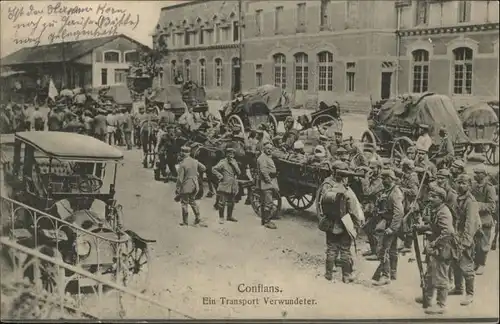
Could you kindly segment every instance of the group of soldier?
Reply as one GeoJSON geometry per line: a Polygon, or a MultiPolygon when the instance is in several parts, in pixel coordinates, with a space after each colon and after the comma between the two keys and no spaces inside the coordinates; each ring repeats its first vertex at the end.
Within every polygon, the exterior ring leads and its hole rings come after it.
{"type": "Polygon", "coordinates": [[[349,185],[355,170],[349,168],[348,164],[339,160],[335,162],[332,176],[326,179],[318,191],[317,206],[320,229],[326,233],[327,245],[325,279],[331,280],[335,265],[341,267],[344,282],[352,281],[353,261],[351,247],[358,231],[363,231],[367,236],[370,249],[362,254],[369,260],[379,261],[379,265],[372,277],[374,286],[384,286],[397,279],[398,254],[410,252],[417,235],[424,235],[426,264],[427,268],[424,274],[424,294],[415,301],[423,303],[427,314],[442,314],[445,310],[448,295],[466,295],[461,305],[466,306],[473,302],[475,276],[483,274],[495,221],[498,229],[498,175],[489,175],[484,164],[476,165],[473,176],[465,172],[465,162],[460,159],[449,160],[449,155],[443,154],[450,166],[439,168],[428,159],[428,147],[419,142],[407,149],[407,157],[399,161],[384,161],[373,155],[364,168],[367,172],[361,182],[361,211],[349,185]],[[398,251],[398,240],[403,241],[403,247],[398,251]],[[430,303],[435,293],[436,303],[430,303]]]}

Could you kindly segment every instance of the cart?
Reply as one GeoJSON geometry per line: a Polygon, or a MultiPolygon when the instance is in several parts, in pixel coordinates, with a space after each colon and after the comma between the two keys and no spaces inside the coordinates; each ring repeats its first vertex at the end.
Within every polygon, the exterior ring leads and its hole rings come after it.
{"type": "MultiPolygon", "coordinates": [[[[432,93],[412,94],[403,95],[387,100],[375,114],[370,113],[368,120],[369,129],[362,134],[361,140],[363,144],[367,143],[376,145],[380,150],[378,155],[385,157],[403,159],[406,155],[407,150],[418,138],[419,125],[427,124],[430,128],[430,135],[435,144],[439,142],[439,127],[444,127],[451,138],[454,146],[455,156],[464,156],[470,141],[464,131],[459,117],[450,98],[432,93]]],[[[438,148],[434,145],[430,149],[429,156],[431,161],[435,161],[438,148]]]]}
{"type": "Polygon", "coordinates": [[[331,105],[321,102],[318,110],[309,115],[304,115],[297,117],[297,122],[302,126],[302,130],[312,129],[316,129],[321,135],[326,135],[331,128],[335,131],[342,131],[343,127],[343,122],[341,118],[340,104],[337,102],[331,105]]]}
{"type": "Polygon", "coordinates": [[[198,86],[195,82],[189,81],[180,86],[178,85],[168,85],[162,88],[153,89],[151,94],[146,99],[147,104],[151,103],[158,105],[162,105],[166,103],[170,104],[171,110],[175,115],[177,119],[186,111],[187,107],[193,108],[194,113],[204,113],[208,112],[208,104],[206,100],[206,94],[204,88],[198,86]]]}

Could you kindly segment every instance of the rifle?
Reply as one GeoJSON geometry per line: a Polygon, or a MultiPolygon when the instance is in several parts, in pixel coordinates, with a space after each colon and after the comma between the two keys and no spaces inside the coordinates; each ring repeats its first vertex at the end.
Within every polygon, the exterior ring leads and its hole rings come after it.
{"type": "Polygon", "coordinates": [[[413,240],[415,253],[415,257],[416,259],[420,277],[420,285],[422,292],[422,304],[423,308],[425,308],[429,307],[429,300],[425,297],[426,293],[426,287],[425,274],[423,268],[423,261],[422,261],[420,248],[418,240],[418,234],[415,226],[414,225],[412,232],[413,230],[413,240]]]}
{"type": "Polygon", "coordinates": [[[498,237],[499,233],[499,223],[497,220],[495,227],[495,232],[491,248],[491,250],[496,250],[497,246],[498,237]]]}

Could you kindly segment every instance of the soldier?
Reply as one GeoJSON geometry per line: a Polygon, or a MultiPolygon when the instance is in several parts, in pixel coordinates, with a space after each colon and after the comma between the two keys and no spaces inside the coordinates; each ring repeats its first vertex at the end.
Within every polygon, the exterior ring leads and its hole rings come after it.
{"type": "MultiPolygon", "coordinates": [[[[116,112],[115,110],[110,110],[106,118],[107,122],[107,141],[109,145],[113,145],[116,144],[116,138],[115,136],[118,123],[117,119],[116,112]]],[[[106,106],[110,106],[109,102],[106,106]]]]}
{"type": "Polygon", "coordinates": [[[64,113],[62,110],[64,109],[64,105],[58,104],[53,110],[49,112],[48,121],[48,127],[49,131],[62,131],[64,120],[64,113]]]}
{"type": "Polygon", "coordinates": [[[167,126],[166,122],[159,122],[160,129],[157,135],[158,135],[158,142],[156,150],[158,153],[158,165],[157,165],[160,175],[165,178],[165,182],[167,182],[167,169],[166,171],[167,166],[166,157],[168,149],[167,147],[169,138],[167,126]]]}
{"type": "Polygon", "coordinates": [[[348,185],[348,164],[337,160],[333,165],[333,174],[326,178],[320,186],[316,198],[316,207],[320,230],[326,233],[326,249],[325,278],[330,281],[333,279],[333,270],[335,265],[340,266],[342,270],[343,282],[348,283],[353,281],[353,267],[354,263],[351,254],[351,246],[356,237],[356,233],[358,228],[363,225],[364,219],[364,215],[360,213],[357,204],[357,199],[355,195],[348,185]],[[346,219],[351,217],[351,223],[346,219]]]}
{"type": "Polygon", "coordinates": [[[457,234],[457,238],[461,252],[457,261],[452,264],[455,284],[455,288],[448,294],[453,295],[463,295],[463,281],[465,278],[465,288],[466,296],[461,305],[466,306],[472,303],[474,292],[475,270],[474,260],[475,242],[475,238],[481,228],[481,223],[478,204],[471,191],[471,179],[469,175],[464,173],[459,175],[456,180],[458,194],[456,212],[456,222],[455,226],[457,234]]]}
{"type": "Polygon", "coordinates": [[[401,238],[403,242],[403,247],[401,250],[402,253],[407,253],[411,251],[412,244],[413,240],[411,228],[414,220],[414,214],[411,212],[418,210],[418,208],[416,200],[419,193],[419,182],[418,177],[414,170],[414,162],[409,159],[403,159],[401,163],[401,170],[402,174],[400,180],[399,185],[404,197],[404,206],[405,218],[402,223],[402,234],[401,238]]]}
{"type": "Polygon", "coordinates": [[[429,180],[433,180],[436,174],[437,170],[436,166],[429,160],[428,154],[428,150],[424,146],[420,145],[419,146],[417,142],[417,155],[415,159],[415,170],[420,173],[426,172],[429,180]]]}
{"type": "Polygon", "coordinates": [[[381,236],[377,250],[380,263],[373,276],[374,286],[380,286],[389,284],[392,280],[396,280],[397,274],[398,257],[397,244],[397,235],[400,229],[404,211],[403,202],[403,194],[395,182],[397,179],[393,170],[383,170],[381,174],[384,189],[376,203],[375,213],[376,217],[381,217],[374,231],[379,232],[381,236]]]}
{"type": "Polygon", "coordinates": [[[159,117],[161,123],[162,121],[166,124],[175,124],[176,120],[175,119],[175,115],[171,110],[171,104],[172,103],[168,102],[163,105],[163,108],[160,109],[159,117]]]}
{"type": "Polygon", "coordinates": [[[461,159],[455,159],[452,163],[449,169],[452,178],[455,179],[461,174],[465,174],[466,173],[465,168],[465,164],[463,160],[461,159]]]}
{"type": "Polygon", "coordinates": [[[297,140],[293,145],[293,153],[296,155],[305,155],[305,149],[304,151],[305,146],[303,142],[299,140],[297,140]]]}
{"type": "Polygon", "coordinates": [[[285,121],[284,124],[285,132],[282,137],[281,140],[282,146],[286,149],[284,150],[289,150],[293,148],[293,144],[299,139],[299,133],[296,129],[292,128],[294,127],[294,120],[292,116],[287,116],[285,121]]]}
{"type": "Polygon", "coordinates": [[[181,204],[182,220],[181,226],[185,226],[188,225],[188,204],[192,208],[195,218],[194,225],[199,225],[203,227],[208,227],[203,223],[201,222],[199,209],[195,200],[196,195],[199,190],[199,176],[206,171],[206,167],[198,161],[190,156],[192,148],[185,146],[181,148],[182,160],[179,166],[176,188],[176,200],[179,199],[181,204]]]}
{"type": "Polygon", "coordinates": [[[419,125],[420,134],[416,142],[417,149],[419,148],[427,152],[428,152],[433,143],[432,139],[429,134],[429,126],[424,124],[420,124],[422,125],[419,125]]]}
{"type": "Polygon", "coordinates": [[[263,147],[265,143],[271,143],[269,142],[264,141],[264,133],[261,129],[257,129],[259,130],[256,130],[256,138],[257,142],[256,147],[257,156],[261,156],[260,155],[263,151],[263,147]]]}
{"type": "Polygon", "coordinates": [[[122,132],[123,132],[125,143],[127,150],[131,150],[132,148],[132,141],[131,137],[132,137],[133,124],[133,120],[131,115],[128,110],[129,109],[123,108],[122,107],[123,115],[122,132]]]}
{"type": "Polygon", "coordinates": [[[181,115],[178,121],[178,124],[182,126],[187,132],[190,132],[198,128],[197,127],[197,126],[194,119],[193,107],[187,107],[187,108],[183,115],[181,115]]]}
{"type": "Polygon", "coordinates": [[[34,108],[35,110],[32,117],[33,121],[34,130],[37,131],[43,131],[45,127],[45,118],[44,114],[41,113],[39,109],[39,106],[35,106],[34,108]]]}
{"type": "Polygon", "coordinates": [[[337,150],[337,159],[343,162],[348,163],[349,163],[350,156],[349,158],[349,152],[343,147],[339,147],[337,150]]]}
{"type": "Polygon", "coordinates": [[[416,156],[417,152],[417,150],[415,146],[411,146],[407,148],[406,155],[407,159],[412,160],[410,161],[415,161],[416,156]]]}
{"type": "Polygon", "coordinates": [[[437,304],[425,310],[425,314],[444,314],[448,295],[448,274],[450,265],[456,254],[454,243],[455,237],[455,233],[453,225],[453,216],[444,202],[446,197],[446,191],[438,186],[433,184],[429,191],[429,199],[431,210],[431,217],[425,220],[427,224],[420,224],[416,225],[417,232],[421,233],[430,232],[427,236],[428,243],[426,247],[426,260],[427,267],[425,277],[426,282],[425,287],[424,296],[416,298],[416,302],[423,302],[423,298],[430,300],[436,290],[437,304]]]}
{"type": "Polygon", "coordinates": [[[436,155],[436,166],[440,167],[448,165],[454,160],[454,149],[453,144],[451,139],[448,135],[447,129],[445,127],[441,127],[439,131],[440,141],[438,151],[436,155]]]}
{"type": "Polygon", "coordinates": [[[364,211],[368,219],[364,227],[364,231],[367,236],[370,249],[362,254],[364,256],[369,260],[378,260],[377,255],[376,257],[377,241],[373,232],[377,224],[380,220],[375,217],[374,212],[375,207],[374,203],[378,196],[384,189],[381,177],[382,165],[379,161],[373,160],[369,165],[370,170],[365,173],[365,178],[361,180],[362,189],[363,195],[364,211]]]}
{"type": "Polygon", "coordinates": [[[104,142],[106,142],[107,125],[106,115],[106,111],[102,108],[98,108],[97,110],[97,114],[94,118],[93,122],[94,134],[96,138],[104,142]]]}
{"type": "Polygon", "coordinates": [[[219,212],[219,223],[224,224],[224,210],[227,205],[227,220],[233,222],[238,222],[233,216],[234,205],[235,203],[235,198],[239,191],[239,185],[237,179],[241,172],[234,158],[235,152],[234,148],[226,148],[225,152],[226,157],[220,161],[217,165],[212,168],[212,172],[217,179],[219,180],[217,188],[217,193],[218,197],[217,202],[217,208],[219,212]]]}
{"type": "Polygon", "coordinates": [[[493,216],[496,210],[496,200],[498,199],[495,193],[495,189],[491,183],[484,164],[479,164],[474,169],[474,179],[475,181],[472,188],[472,193],[478,203],[479,213],[482,226],[482,235],[477,236],[475,261],[476,269],[476,275],[481,275],[483,274],[488,252],[490,248],[490,242],[494,220],[493,216]]]}
{"type": "Polygon", "coordinates": [[[276,225],[271,220],[273,209],[274,211],[273,198],[274,194],[279,191],[276,175],[277,171],[273,160],[271,154],[273,147],[268,141],[263,147],[263,151],[257,160],[258,179],[257,180],[258,186],[261,192],[261,224],[267,228],[272,229],[277,229],[276,225]]]}
{"type": "Polygon", "coordinates": [[[451,186],[451,173],[446,169],[440,169],[437,173],[436,181],[437,185],[446,191],[446,195],[444,203],[446,204],[450,211],[453,216],[454,224],[456,223],[456,207],[458,194],[451,186]]]}
{"type": "Polygon", "coordinates": [[[272,140],[271,135],[269,133],[269,128],[267,124],[263,123],[259,125],[258,129],[262,130],[263,138],[262,140],[265,142],[270,142],[271,144],[272,140]]]}
{"type": "Polygon", "coordinates": [[[133,114],[134,132],[134,141],[135,145],[139,148],[141,148],[141,144],[140,129],[145,116],[145,110],[144,106],[140,106],[138,109],[138,113],[133,114]]]}

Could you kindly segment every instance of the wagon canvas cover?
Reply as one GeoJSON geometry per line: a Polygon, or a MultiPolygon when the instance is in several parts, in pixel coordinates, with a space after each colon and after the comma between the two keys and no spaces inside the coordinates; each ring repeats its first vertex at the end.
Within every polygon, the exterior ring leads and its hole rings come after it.
{"type": "Polygon", "coordinates": [[[232,114],[239,114],[243,108],[245,108],[245,112],[252,115],[258,115],[263,114],[263,110],[257,109],[258,111],[253,111],[257,108],[252,107],[254,104],[254,102],[263,102],[267,107],[266,115],[273,111],[277,107],[287,104],[286,102],[282,102],[286,96],[286,95],[282,89],[273,85],[268,84],[259,87],[250,89],[242,93],[244,98],[243,104],[233,108],[230,102],[226,103],[223,109],[224,115],[228,116],[232,114]]]}
{"type": "Polygon", "coordinates": [[[434,141],[437,141],[439,137],[439,128],[443,125],[446,129],[453,142],[463,143],[469,140],[463,129],[461,121],[455,108],[450,98],[442,95],[431,94],[423,97],[423,94],[409,94],[390,99],[382,106],[378,115],[379,124],[398,125],[409,127],[414,127],[420,124],[425,124],[430,126],[430,134],[434,141]]]}
{"type": "Polygon", "coordinates": [[[497,127],[498,119],[497,115],[491,106],[487,102],[482,102],[467,107],[461,112],[460,116],[463,123],[463,128],[467,131],[468,135],[471,140],[491,140],[497,127]]]}
{"type": "Polygon", "coordinates": [[[182,108],[186,108],[186,104],[183,100],[182,94],[179,86],[169,85],[162,88],[156,88],[148,99],[153,102],[163,103],[170,102],[171,108],[175,109],[182,108]]]}

